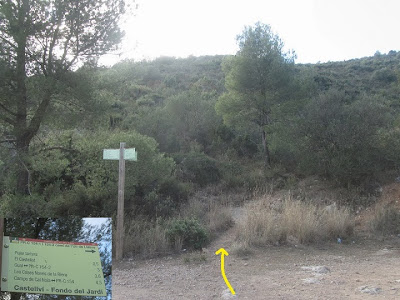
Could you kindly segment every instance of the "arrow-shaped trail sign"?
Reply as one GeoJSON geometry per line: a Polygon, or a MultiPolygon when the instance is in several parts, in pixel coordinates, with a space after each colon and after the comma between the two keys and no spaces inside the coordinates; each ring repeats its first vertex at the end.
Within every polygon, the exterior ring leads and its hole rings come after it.
{"type": "Polygon", "coordinates": [[[226,284],[230,290],[233,295],[235,295],[235,291],[234,290],[230,284],[225,274],[224,265],[224,258],[225,254],[227,257],[229,254],[224,248],[220,248],[215,254],[217,255],[221,254],[221,270],[222,276],[226,284]]]}

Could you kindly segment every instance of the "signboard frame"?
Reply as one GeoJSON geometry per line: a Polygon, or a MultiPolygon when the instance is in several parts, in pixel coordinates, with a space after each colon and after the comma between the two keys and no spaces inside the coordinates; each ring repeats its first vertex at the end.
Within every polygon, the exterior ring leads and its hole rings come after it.
{"type": "Polygon", "coordinates": [[[4,236],[2,248],[1,291],[22,292],[37,294],[69,295],[92,296],[107,296],[107,292],[97,243],[87,243],[75,242],[42,240],[25,238],[17,238],[4,236]]]}

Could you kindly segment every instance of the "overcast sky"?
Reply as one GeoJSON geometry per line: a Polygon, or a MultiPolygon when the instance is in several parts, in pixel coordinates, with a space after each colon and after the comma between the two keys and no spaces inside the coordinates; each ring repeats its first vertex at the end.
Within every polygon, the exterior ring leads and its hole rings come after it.
{"type": "Polygon", "coordinates": [[[223,54],[235,54],[237,50],[236,36],[241,33],[246,25],[253,25],[258,21],[271,25],[273,31],[279,35],[286,45],[286,49],[293,49],[297,54],[299,63],[310,63],[345,60],[373,55],[377,50],[384,54],[391,50],[400,50],[400,0],[248,0],[244,1],[228,0],[136,0],[138,7],[134,17],[129,17],[124,26],[126,33],[122,48],[123,54],[113,59],[132,58],[136,60],[151,59],[161,56],[169,56],[180,57],[223,54]]]}
{"type": "Polygon", "coordinates": [[[106,224],[109,220],[109,218],[83,218],[84,222],[92,226],[100,227],[104,224],[106,224]]]}

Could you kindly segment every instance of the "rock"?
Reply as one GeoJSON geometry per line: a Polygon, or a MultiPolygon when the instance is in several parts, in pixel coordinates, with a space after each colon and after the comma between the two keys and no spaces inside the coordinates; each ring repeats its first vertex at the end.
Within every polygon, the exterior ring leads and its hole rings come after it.
{"type": "Polygon", "coordinates": [[[390,254],[394,251],[386,248],[382,248],[384,249],[379,250],[374,254],[377,255],[385,255],[390,254]]]}
{"type": "Polygon", "coordinates": [[[382,292],[382,289],[381,288],[366,286],[361,286],[358,290],[363,293],[368,293],[366,294],[374,295],[378,294],[382,292]]]}
{"type": "Polygon", "coordinates": [[[221,299],[236,299],[237,297],[236,293],[234,296],[231,292],[230,289],[226,289],[222,292],[221,299]]]}
{"type": "Polygon", "coordinates": [[[300,240],[296,237],[292,235],[288,235],[287,238],[287,242],[288,244],[296,246],[300,244],[300,240]]]}
{"type": "Polygon", "coordinates": [[[327,213],[332,213],[336,211],[337,211],[337,206],[335,201],[334,203],[325,207],[324,210],[327,213]]]}
{"type": "Polygon", "coordinates": [[[319,284],[321,281],[317,278],[305,278],[307,279],[302,279],[303,282],[309,284],[319,284]]]}
{"type": "Polygon", "coordinates": [[[324,266],[305,266],[307,267],[302,267],[300,268],[306,271],[310,271],[317,274],[326,274],[330,272],[330,269],[328,267],[324,266]]]}

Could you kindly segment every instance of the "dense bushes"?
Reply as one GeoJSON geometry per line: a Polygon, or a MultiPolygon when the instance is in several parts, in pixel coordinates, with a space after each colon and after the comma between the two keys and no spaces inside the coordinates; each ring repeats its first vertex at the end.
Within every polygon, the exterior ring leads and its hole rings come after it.
{"type": "Polygon", "coordinates": [[[388,150],[390,146],[387,142],[383,145],[382,140],[391,126],[392,122],[389,108],[384,105],[384,100],[375,97],[363,96],[354,101],[341,92],[333,89],[314,98],[306,107],[298,129],[299,135],[303,137],[299,142],[300,156],[300,165],[303,171],[309,174],[317,174],[332,178],[344,183],[352,182],[357,184],[370,177],[375,173],[393,165],[393,157],[388,156],[388,150]]]}
{"type": "Polygon", "coordinates": [[[208,240],[208,235],[206,231],[196,219],[174,219],[169,225],[167,232],[167,236],[170,242],[174,245],[177,250],[188,249],[201,250],[203,246],[205,246],[208,240]]]}
{"type": "Polygon", "coordinates": [[[184,181],[192,182],[200,186],[204,186],[210,184],[217,184],[221,179],[221,173],[219,169],[215,160],[208,156],[203,153],[191,152],[190,153],[181,155],[175,155],[175,159],[177,162],[179,168],[179,172],[178,176],[184,181]]]}
{"type": "MultiPolygon", "coordinates": [[[[91,215],[112,215],[116,208],[116,202],[118,175],[118,161],[103,160],[102,153],[105,148],[118,148],[121,141],[126,142],[127,148],[135,147],[139,157],[137,162],[126,161],[125,197],[127,210],[145,210],[150,214],[155,215],[155,208],[146,207],[147,203],[143,199],[150,193],[157,193],[162,186],[161,195],[168,197],[168,201],[181,202],[186,196],[181,191],[168,192],[164,183],[173,176],[175,165],[172,159],[166,157],[158,151],[157,144],[152,138],[143,136],[133,131],[129,132],[84,132],[75,131],[71,132],[48,134],[40,138],[41,143],[37,142],[32,146],[31,174],[30,189],[33,195],[38,195],[47,203],[47,213],[58,215],[62,214],[91,215]],[[52,212],[48,211],[51,207],[55,208],[52,212]]],[[[183,189],[180,185],[176,185],[175,190],[183,189]]],[[[11,196],[4,195],[3,202],[11,196]]]]}
{"type": "Polygon", "coordinates": [[[295,65],[296,80],[302,84],[293,84],[285,93],[285,100],[270,107],[268,101],[256,109],[249,110],[244,94],[243,111],[250,118],[259,110],[270,109],[267,122],[261,127],[238,124],[234,127],[227,127],[215,111],[215,102],[224,91],[224,75],[221,66],[223,57],[210,57],[182,59],[164,58],[149,62],[122,62],[113,67],[89,71],[93,78],[90,102],[81,105],[85,110],[95,102],[97,112],[78,124],[63,113],[61,105],[58,110],[65,118],[48,118],[41,128],[41,134],[32,142],[30,150],[31,159],[27,164],[30,174],[30,189],[33,201],[28,197],[15,197],[16,166],[20,164],[12,142],[7,143],[10,133],[8,128],[0,124],[3,135],[0,151],[0,196],[2,208],[10,214],[18,212],[17,206],[26,203],[22,211],[49,214],[110,215],[115,212],[117,189],[118,165],[116,161],[104,161],[101,154],[104,148],[118,148],[121,141],[138,150],[139,161],[126,163],[126,210],[128,214],[142,214],[152,218],[173,216],[195,189],[217,184],[224,190],[238,189],[253,193],[266,190],[266,184],[276,179],[276,170],[283,174],[294,173],[325,176],[344,184],[362,184],[380,171],[395,170],[400,166],[400,133],[398,68],[399,54],[392,54],[344,62],[309,65],[295,65]],[[267,170],[262,168],[260,129],[265,129],[270,147],[272,166],[267,170]],[[115,131],[106,131],[106,127],[112,127],[115,131]],[[78,128],[68,132],[65,128],[78,128]]]}
{"type": "MultiPolygon", "coordinates": [[[[219,182],[221,177],[228,178],[229,174],[221,175],[210,159],[190,157],[190,153],[201,152],[224,163],[237,158],[239,163],[261,160],[260,129],[265,129],[269,143],[272,164],[305,174],[317,174],[338,180],[342,183],[359,183],[379,171],[397,167],[400,161],[396,151],[397,139],[396,124],[392,122],[398,114],[398,62],[400,55],[393,51],[389,54],[343,62],[334,62],[312,65],[295,65],[295,83],[285,93],[285,101],[273,106],[268,101],[256,110],[248,108],[249,98],[244,103],[243,113],[252,118],[261,110],[270,110],[267,125],[257,128],[237,123],[235,129],[226,127],[214,111],[215,100],[224,92],[223,83],[222,57],[190,58],[186,60],[167,58],[145,63],[128,62],[119,64],[108,70],[104,70],[99,81],[100,91],[114,94],[113,98],[122,100],[123,105],[119,114],[123,128],[136,128],[140,133],[154,137],[163,151],[174,157],[189,155],[187,160],[175,160],[179,163],[178,174],[182,180],[201,186],[219,182]],[[106,75],[111,75],[118,88],[108,83],[106,75]],[[130,91],[133,85],[136,92],[125,97],[124,90],[130,91]]],[[[242,74],[246,79],[248,74],[242,74]]]]}

